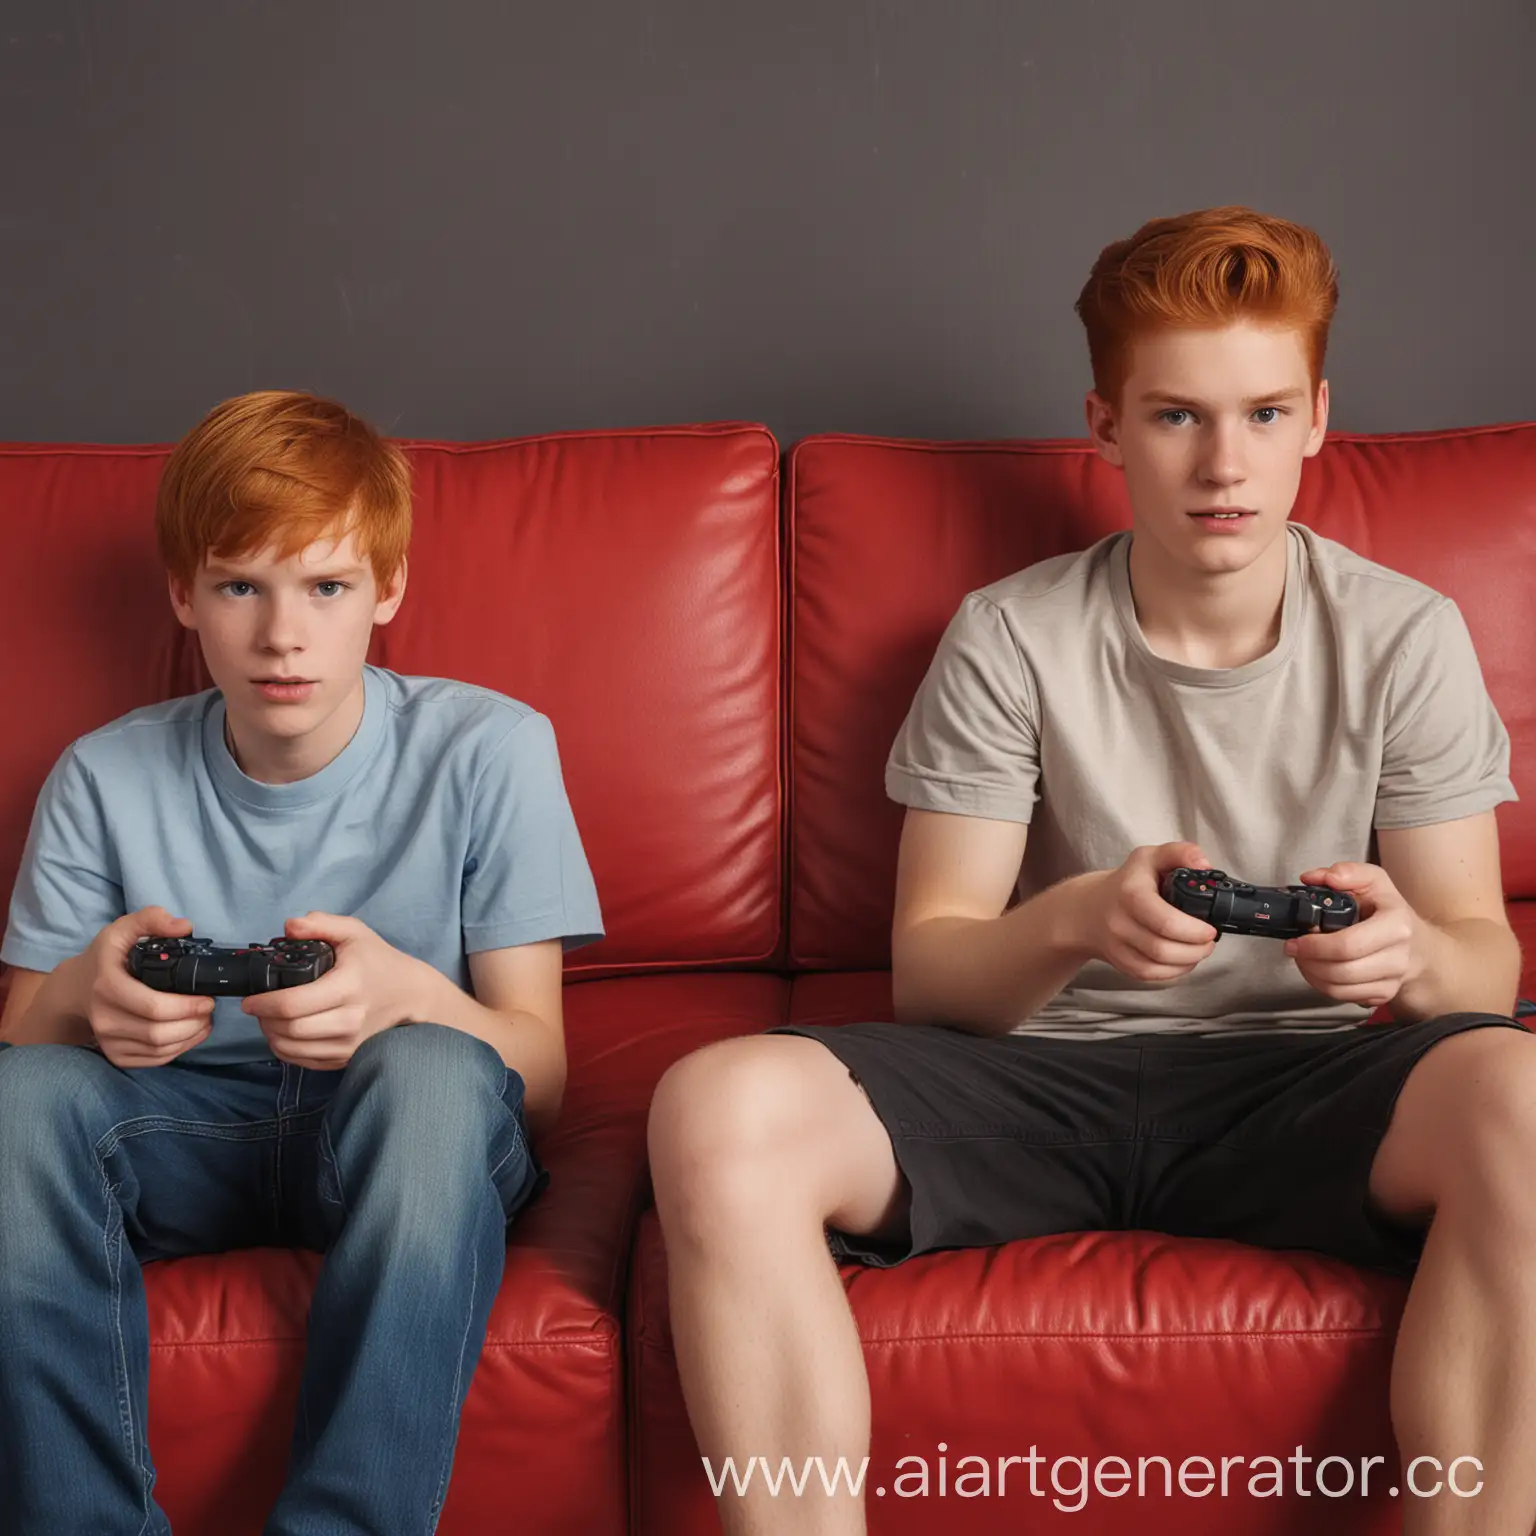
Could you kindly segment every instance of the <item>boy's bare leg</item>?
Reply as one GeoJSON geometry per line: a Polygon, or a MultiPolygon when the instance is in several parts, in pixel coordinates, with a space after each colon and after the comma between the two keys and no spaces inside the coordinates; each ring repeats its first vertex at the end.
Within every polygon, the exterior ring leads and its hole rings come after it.
{"type": "Polygon", "coordinates": [[[1536,1206],[1536,1039],[1495,1027],[1452,1036],[1428,1050],[1409,1075],[1373,1167],[1371,1191],[1386,1212],[1402,1220],[1433,1218],[1399,1331],[1392,1373],[1392,1412],[1404,1473],[1416,1456],[1434,1456],[1440,1464],[1419,1467],[1416,1486],[1427,1491],[1442,1484],[1436,1497],[1419,1497],[1403,1486],[1404,1536],[1530,1536],[1536,1520],[1536,1206]],[[1448,1483],[1457,1457],[1477,1457],[1456,1467],[1454,1480],[1463,1494],[1483,1483],[1476,1496],[1462,1497],[1448,1483]]]}
{"type": "MultiPolygon", "coordinates": [[[[836,1056],[814,1040],[792,1036],[760,1036],[719,1042],[673,1065],[659,1084],[650,1113],[649,1150],[657,1206],[667,1249],[671,1322],[680,1377],[697,1443],[718,1474],[727,1456],[742,1470],[750,1457],[762,1457],[775,1471],[786,1456],[797,1474],[805,1458],[820,1457],[829,1477],[841,1456],[856,1477],[870,1445],[869,1384],[852,1315],[823,1231],[826,1224],[861,1234],[903,1224],[907,1194],[888,1137],[869,1103],[836,1056]]],[[[776,1498],[763,1485],[759,1466],[744,1497],[728,1482],[718,1504],[726,1536],[764,1536],[776,1532],[856,1534],[865,1530],[862,1505],[843,1480],[829,1497],[816,1471],[798,1498],[783,1483],[776,1498]]]]}

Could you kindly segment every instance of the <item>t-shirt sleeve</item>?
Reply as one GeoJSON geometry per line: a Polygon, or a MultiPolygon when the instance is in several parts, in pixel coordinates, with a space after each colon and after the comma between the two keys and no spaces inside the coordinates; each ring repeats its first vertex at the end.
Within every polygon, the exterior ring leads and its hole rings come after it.
{"type": "Polygon", "coordinates": [[[968,596],[947,628],[889,754],[884,778],[889,798],[914,808],[1029,823],[1038,794],[1039,754],[1037,693],[1027,664],[1000,608],[988,598],[976,592],[968,596]]]}
{"type": "Polygon", "coordinates": [[[1487,692],[1472,640],[1459,608],[1448,598],[1427,615],[1399,660],[1390,682],[1374,824],[1377,829],[1403,829],[1469,817],[1518,798],[1509,775],[1510,747],[1509,735],[1487,692]]]}
{"type": "Polygon", "coordinates": [[[546,716],[530,712],[501,740],[480,774],[474,795],[462,898],[464,952],[472,953],[559,938],[567,951],[605,936],[595,886],[564,786],[553,728],[546,716]]]}
{"type": "Polygon", "coordinates": [[[101,929],[125,914],[123,886],[96,785],[72,745],[56,762],[39,793],[12,896],[0,959],[9,965],[46,973],[88,947],[101,929]]]}

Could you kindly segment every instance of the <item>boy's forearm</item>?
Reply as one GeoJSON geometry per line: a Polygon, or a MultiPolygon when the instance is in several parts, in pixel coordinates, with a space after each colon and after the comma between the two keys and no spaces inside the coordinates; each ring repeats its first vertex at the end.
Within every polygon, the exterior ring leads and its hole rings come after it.
{"type": "Polygon", "coordinates": [[[1089,874],[1059,882],[997,918],[933,917],[910,927],[896,941],[893,956],[893,988],[897,1021],[949,1024],[980,1034],[1003,1034],[1033,1014],[1065,987],[1090,956],[1082,936],[1082,903],[1091,897],[1089,874]]]}
{"type": "Polygon", "coordinates": [[[524,1011],[500,1012],[482,1004],[433,967],[422,962],[418,995],[410,1000],[409,1017],[461,1029],[491,1044],[507,1066],[518,1072],[525,1084],[524,1109],[530,1133],[536,1137],[552,1128],[562,1102],[566,1076],[566,1055],[562,1031],[538,1016],[524,1011]]]}
{"type": "Polygon", "coordinates": [[[84,955],[77,955],[59,964],[46,978],[24,1013],[7,1025],[3,1037],[6,1044],[62,1043],[90,1046],[95,1043],[88,1016],[88,1000],[83,972],[84,955]]]}

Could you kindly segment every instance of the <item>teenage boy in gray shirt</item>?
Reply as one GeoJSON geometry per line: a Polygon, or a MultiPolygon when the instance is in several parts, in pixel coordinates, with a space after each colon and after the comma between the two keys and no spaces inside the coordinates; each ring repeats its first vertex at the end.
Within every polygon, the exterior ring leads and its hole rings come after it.
{"type": "Polygon", "coordinates": [[[503,1269],[507,1223],[548,1181],[529,1141],[553,1122],[563,1093],[562,951],[602,936],[600,907],[565,792],[549,720],[489,689],[366,665],[372,627],[392,619],[405,593],[412,493],[405,455],[340,405],[299,393],[262,392],[225,402],[176,447],[161,482],[156,528],[177,618],[197,633],[215,689],[137,710],[73,742],[53,768],[37,802],[0,955],[12,973],[0,1042],[0,1532],[165,1532],[145,1431],[149,1339],[141,1263],[155,1258],[257,1245],[301,1245],[326,1252],[313,1300],[289,1477],[266,1529],[272,1532],[433,1530],[446,1491],[459,1418],[503,1269]],[[242,999],[162,994],[128,973],[128,952],[139,937],[195,934],[235,945],[280,936],[328,941],[336,964],[313,982],[242,999]]]}
{"type": "MultiPolygon", "coordinates": [[[[889,1266],[917,1253],[1072,1230],[1142,1228],[1320,1251],[1415,1277],[1396,1350],[1392,1410],[1402,1456],[1479,1457],[1480,1495],[1406,1499],[1404,1532],[1530,1531],[1536,1519],[1536,1201],[1536,1042],[1512,1020],[1521,957],[1504,910],[1494,806],[1512,799],[1507,733],[1490,703],[1462,616],[1444,596],[1289,522],[1304,459],[1322,447],[1329,403],[1322,358],[1338,287],[1328,250],[1312,231],[1243,208],[1155,221],[1103,251],[1079,301],[1095,375],[1086,415],[1095,448],[1126,475],[1134,528],[1012,575],[967,598],[947,631],[890,754],[885,789],[905,806],[892,939],[896,1022],[782,1029],[705,1048],[669,1071],[652,1103],[650,1146],[680,1373],[699,1447],[709,1458],[860,1460],[869,1447],[869,1393],[859,1342],[832,1256],[889,1266]],[[1219,867],[1252,884],[1322,883],[1355,896],[1363,921],[1288,942],[1228,936],[1161,899],[1160,876],[1178,866],[1219,867]],[[1396,1025],[1360,1027],[1384,1003],[1396,1025]]],[[[753,1485],[718,1501],[728,1533],[863,1531],[863,1505],[850,1493],[784,1501],[753,1485]]]]}

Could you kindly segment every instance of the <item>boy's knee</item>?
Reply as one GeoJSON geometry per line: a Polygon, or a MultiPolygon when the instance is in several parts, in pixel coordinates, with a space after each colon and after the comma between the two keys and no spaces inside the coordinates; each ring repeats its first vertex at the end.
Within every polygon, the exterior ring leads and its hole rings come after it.
{"type": "Polygon", "coordinates": [[[1459,1078],[1451,1094],[1457,1116],[1467,1129],[1463,1156],[1464,1172],[1482,1191],[1503,1198],[1525,1216],[1528,1228],[1536,1214],[1536,1200],[1532,1199],[1527,1171],[1536,1157],[1536,1039],[1490,1031],[1485,1071],[1459,1078]]]}
{"type": "Polygon", "coordinates": [[[509,1134],[503,1095],[509,1072],[494,1049],[484,1041],[447,1026],[414,1023],[381,1032],[365,1041],[351,1059],[327,1114],[327,1145],[343,1187],[354,1188],[365,1178],[380,1190],[393,1190],[403,1204],[408,1192],[446,1202],[469,1197],[486,1176],[488,1153],[497,1137],[509,1134]]]}
{"type": "Polygon", "coordinates": [[[786,1108],[785,1093],[770,1052],[759,1049],[759,1040],[721,1041],[691,1053],[668,1068],[658,1084],[649,1112],[649,1127],[653,1145],[717,1152],[741,1152],[774,1138],[786,1108]]]}
{"type": "Polygon", "coordinates": [[[410,1023],[383,1030],[360,1044],[344,1072],[340,1094],[348,1096],[367,1095],[388,1099],[397,1112],[414,1108],[423,1112],[461,1110],[468,1098],[499,1095],[507,1071],[497,1052],[486,1042],[461,1030],[436,1023],[410,1023]]]}
{"type": "Polygon", "coordinates": [[[732,1208],[762,1202],[776,1188],[793,1186],[797,1162],[807,1150],[806,1104],[808,1093],[801,1062],[775,1038],[751,1037],[715,1043],[679,1061],[663,1075],[652,1101],[647,1130],[652,1179],[660,1201],[732,1208]]]}
{"type": "Polygon", "coordinates": [[[1373,1170],[1373,1190],[1391,1211],[1462,1211],[1476,1224],[1492,1223],[1512,1235],[1517,1228],[1536,1238],[1536,1209],[1526,1172],[1536,1154],[1536,1039],[1507,1029],[1468,1030],[1437,1042],[1415,1066],[1402,1093],[1373,1170]]]}

